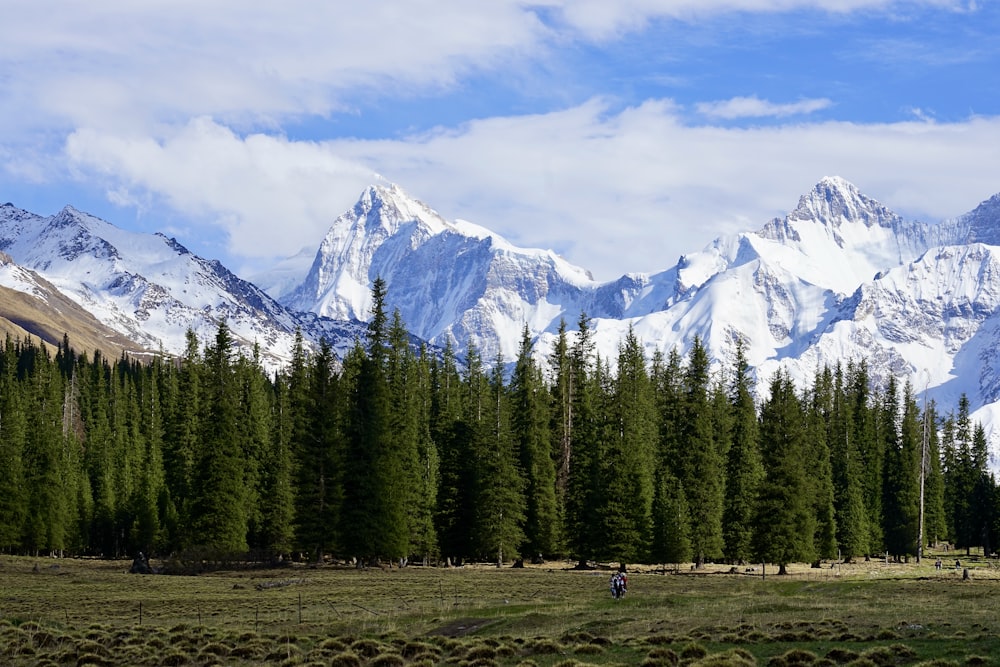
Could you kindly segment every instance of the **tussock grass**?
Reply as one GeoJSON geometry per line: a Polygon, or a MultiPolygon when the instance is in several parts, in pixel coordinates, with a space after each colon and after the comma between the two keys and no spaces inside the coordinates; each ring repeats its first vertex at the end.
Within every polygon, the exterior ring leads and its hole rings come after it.
{"type": "Polygon", "coordinates": [[[1000,568],[975,567],[970,581],[915,564],[858,563],[819,570],[793,567],[789,577],[729,575],[726,570],[674,574],[634,571],[628,599],[613,602],[607,594],[604,572],[580,572],[547,564],[546,568],[412,568],[373,572],[329,567],[267,571],[208,572],[197,576],[137,576],[125,574],[127,563],[66,559],[57,561],[0,556],[0,589],[5,592],[0,614],[0,664],[19,666],[97,664],[258,665],[262,664],[415,665],[600,665],[776,665],[796,651],[813,656],[811,665],[955,665],[1000,664],[1000,568]],[[294,587],[255,586],[260,581],[295,579],[294,587]]]}

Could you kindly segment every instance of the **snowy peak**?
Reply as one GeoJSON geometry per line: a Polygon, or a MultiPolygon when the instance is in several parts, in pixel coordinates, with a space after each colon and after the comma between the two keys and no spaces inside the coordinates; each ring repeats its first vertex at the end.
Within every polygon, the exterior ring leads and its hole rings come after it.
{"type": "Polygon", "coordinates": [[[816,221],[835,228],[847,223],[859,223],[869,226],[892,227],[902,219],[877,201],[864,195],[851,183],[840,177],[826,177],[819,181],[809,193],[800,197],[797,208],[788,216],[788,221],[805,220],[816,221]]]}
{"type": "Polygon", "coordinates": [[[966,230],[966,242],[970,243],[977,242],[992,245],[1000,245],[1000,193],[996,195],[978,205],[974,210],[960,218],[960,223],[966,230]]]}
{"type": "Polygon", "coordinates": [[[445,222],[438,213],[423,203],[409,196],[397,184],[371,185],[364,191],[353,209],[353,217],[358,221],[365,221],[368,225],[379,224],[391,235],[397,231],[400,225],[413,221],[419,221],[432,228],[436,234],[445,222]]]}

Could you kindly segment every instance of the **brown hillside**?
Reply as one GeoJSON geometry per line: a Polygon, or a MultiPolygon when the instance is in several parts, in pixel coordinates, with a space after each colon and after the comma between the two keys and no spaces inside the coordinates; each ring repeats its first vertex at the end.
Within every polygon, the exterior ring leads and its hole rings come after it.
{"type": "Polygon", "coordinates": [[[54,347],[68,335],[71,346],[76,350],[92,356],[94,350],[100,350],[103,355],[109,358],[119,358],[124,351],[132,355],[148,356],[149,352],[137,346],[128,339],[100,323],[97,319],[39,277],[39,284],[45,291],[44,296],[36,296],[0,286],[0,336],[5,337],[8,333],[16,339],[28,336],[54,347]]]}

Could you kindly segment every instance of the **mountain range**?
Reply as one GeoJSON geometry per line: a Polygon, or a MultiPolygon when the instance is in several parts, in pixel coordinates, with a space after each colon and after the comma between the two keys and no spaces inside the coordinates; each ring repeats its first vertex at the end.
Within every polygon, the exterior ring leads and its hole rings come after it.
{"type": "Polygon", "coordinates": [[[182,353],[188,328],[207,341],[224,318],[242,346],[260,345],[264,363],[274,370],[288,361],[297,328],[312,343],[325,336],[341,352],[361,336],[371,309],[371,281],[380,276],[387,282],[387,306],[398,309],[412,335],[439,347],[449,340],[459,354],[473,344],[485,360],[514,358],[525,325],[536,340],[536,353],[546,356],[562,320],[573,330],[582,312],[589,317],[599,355],[612,360],[630,326],[648,349],[685,351],[698,336],[718,363],[731,358],[737,340],[743,340],[761,386],[781,366],[804,386],[821,366],[865,358],[876,381],[894,376],[927,393],[947,412],[964,393],[991,434],[1000,424],[1000,194],[965,214],[939,223],[905,220],[840,177],[827,177],[800,198],[795,210],[752,231],[721,237],[662,272],[629,274],[604,283],[550,251],[516,247],[495,233],[467,221],[446,219],[393,184],[368,187],[353,208],[335,219],[308,266],[299,257],[247,282],[219,263],[196,256],[172,238],[125,231],[70,207],[46,218],[5,203],[0,211],[0,318],[37,322],[39,308],[61,313],[70,303],[92,316],[105,338],[153,352],[182,353]],[[30,303],[35,312],[30,318],[17,315],[30,303]]]}

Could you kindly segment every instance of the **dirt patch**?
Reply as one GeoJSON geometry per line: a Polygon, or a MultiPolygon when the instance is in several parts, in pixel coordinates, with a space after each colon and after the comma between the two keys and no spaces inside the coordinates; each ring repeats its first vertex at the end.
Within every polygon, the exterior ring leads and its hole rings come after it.
{"type": "Polygon", "coordinates": [[[477,618],[466,618],[464,619],[458,619],[433,630],[428,633],[430,635],[450,637],[462,637],[473,633],[494,623],[494,620],[477,618]]]}

